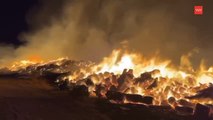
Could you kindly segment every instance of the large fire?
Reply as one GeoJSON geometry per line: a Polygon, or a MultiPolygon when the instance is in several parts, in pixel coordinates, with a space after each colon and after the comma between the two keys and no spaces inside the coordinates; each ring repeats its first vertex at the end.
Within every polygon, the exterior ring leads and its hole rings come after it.
{"type": "MultiPolygon", "coordinates": [[[[69,74],[64,75],[58,78],[57,82],[62,81],[68,81],[70,84],[85,85],[88,87],[90,95],[93,96],[106,97],[107,91],[114,91],[127,94],[135,94],[143,96],[149,96],[153,97],[153,105],[169,105],[174,107],[178,105],[182,105],[183,101],[189,106],[193,106],[197,103],[209,104],[213,104],[213,99],[205,96],[203,97],[199,97],[196,99],[191,99],[191,96],[195,96],[197,94],[201,91],[213,85],[213,67],[206,68],[202,63],[200,68],[196,70],[191,66],[191,64],[186,56],[182,57],[180,66],[176,67],[172,65],[170,60],[162,60],[157,56],[146,58],[140,54],[123,50],[114,50],[110,56],[103,59],[103,61],[98,64],[94,64],[92,63],[87,66],[71,72],[68,70],[69,74]],[[91,85],[86,84],[89,78],[91,85]]],[[[61,57],[60,59],[48,62],[39,61],[25,60],[20,62],[16,62],[9,70],[16,71],[22,69],[26,70],[27,67],[31,66],[38,67],[42,65],[47,65],[51,63],[56,63],[56,65],[61,66],[66,59],[61,57]]],[[[123,100],[124,103],[129,102],[125,97],[123,100]]],[[[41,70],[45,71],[44,69],[41,70]]]]}

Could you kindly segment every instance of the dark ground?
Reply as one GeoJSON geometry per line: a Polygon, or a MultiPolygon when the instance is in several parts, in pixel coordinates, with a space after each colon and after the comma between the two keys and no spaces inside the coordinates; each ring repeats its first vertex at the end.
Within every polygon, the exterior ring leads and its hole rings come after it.
{"type": "Polygon", "coordinates": [[[106,120],[108,119],[105,115],[100,113],[96,108],[96,107],[93,103],[93,101],[89,99],[81,98],[81,100],[74,99],[69,96],[68,93],[59,91],[50,86],[45,82],[40,81],[36,80],[16,80],[10,79],[12,80],[0,80],[0,120],[97,120],[106,120]]]}
{"type": "Polygon", "coordinates": [[[0,120],[131,120],[178,120],[192,120],[191,116],[186,117],[177,115],[172,111],[166,108],[164,109],[153,108],[149,108],[143,105],[124,105],[112,104],[104,100],[97,99],[93,98],[82,97],[80,98],[72,97],[68,92],[64,91],[60,91],[53,87],[43,80],[30,80],[4,79],[0,79],[0,120]]]}

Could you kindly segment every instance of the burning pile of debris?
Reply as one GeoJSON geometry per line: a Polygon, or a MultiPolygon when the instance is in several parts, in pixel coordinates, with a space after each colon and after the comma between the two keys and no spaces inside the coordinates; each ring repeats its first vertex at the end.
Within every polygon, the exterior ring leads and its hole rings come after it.
{"type": "Polygon", "coordinates": [[[10,67],[1,68],[0,71],[0,76],[3,77],[9,77],[13,76],[19,78],[27,78],[44,77],[42,78],[49,77],[56,78],[61,75],[65,75],[65,74],[69,75],[82,69],[86,70],[90,68],[93,64],[92,62],[78,61],[74,61],[67,58],[59,58],[61,59],[53,60],[54,61],[36,63],[29,61],[24,60],[24,61],[17,62],[13,65],[10,67]]]}
{"type": "Polygon", "coordinates": [[[42,77],[52,82],[50,83],[55,83],[60,90],[69,90],[71,95],[76,97],[81,96],[85,96],[96,97],[101,99],[105,99],[116,105],[132,104],[140,106],[143,105],[148,106],[150,109],[154,107],[168,108],[168,110],[172,110],[181,115],[192,116],[197,119],[203,118],[201,119],[209,120],[213,118],[212,110],[213,108],[213,69],[211,68],[197,72],[187,72],[183,70],[176,70],[168,66],[169,62],[168,61],[160,62],[154,59],[147,61],[139,55],[130,53],[123,53],[119,50],[115,50],[110,57],[104,59],[102,63],[98,64],[95,64],[91,62],[78,61],[74,61],[67,59],[60,59],[44,63],[34,63],[26,62],[6,68],[0,70],[0,76],[8,77],[9,76],[25,78],[42,77]]]}

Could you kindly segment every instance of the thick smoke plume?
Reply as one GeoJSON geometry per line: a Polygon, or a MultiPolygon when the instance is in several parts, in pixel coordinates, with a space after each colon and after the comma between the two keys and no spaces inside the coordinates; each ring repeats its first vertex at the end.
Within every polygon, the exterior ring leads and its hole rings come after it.
{"type": "Polygon", "coordinates": [[[165,0],[161,1],[157,0],[60,0],[47,0],[41,2],[39,7],[33,9],[28,16],[28,20],[32,28],[32,30],[21,35],[20,38],[26,42],[26,44],[15,49],[11,47],[0,48],[2,58],[1,62],[12,60],[28,59],[30,57],[34,56],[45,60],[50,59],[67,56],[72,59],[76,59],[98,61],[103,57],[107,55],[115,48],[121,47],[121,42],[126,41],[129,49],[132,49],[146,55],[152,55],[156,53],[156,51],[163,57],[172,59],[175,63],[179,63],[181,55],[189,52],[194,49],[199,49],[196,60],[199,61],[201,57],[212,61],[211,53],[212,49],[208,44],[213,42],[211,41],[212,35],[207,31],[212,25],[205,23],[213,19],[208,17],[208,12],[203,16],[193,16],[193,2],[183,0],[175,1],[165,0]],[[206,26],[207,32],[202,32],[202,28],[206,26]]]}

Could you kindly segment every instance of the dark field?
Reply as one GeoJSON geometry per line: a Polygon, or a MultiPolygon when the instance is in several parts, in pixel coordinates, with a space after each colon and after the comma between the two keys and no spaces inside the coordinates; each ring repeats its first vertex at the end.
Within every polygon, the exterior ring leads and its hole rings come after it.
{"type": "Polygon", "coordinates": [[[5,78],[0,80],[0,120],[131,120],[192,120],[192,116],[182,116],[177,114],[172,110],[166,107],[161,107],[140,105],[136,105],[128,104],[122,105],[109,103],[108,101],[102,99],[83,97],[77,97],[71,96],[68,91],[61,91],[51,85],[44,80],[29,80],[11,79],[5,78]]]}

